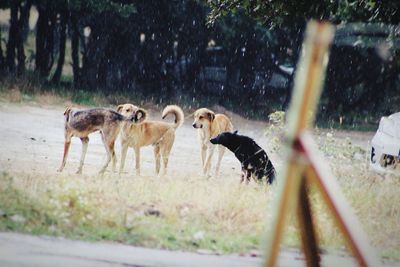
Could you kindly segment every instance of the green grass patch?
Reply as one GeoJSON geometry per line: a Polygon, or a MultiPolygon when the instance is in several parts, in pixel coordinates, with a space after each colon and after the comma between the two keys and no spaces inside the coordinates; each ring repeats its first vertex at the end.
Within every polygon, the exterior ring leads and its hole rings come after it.
{"type": "MultiPolygon", "coordinates": [[[[105,177],[65,175],[60,174],[48,176],[14,172],[0,174],[0,230],[37,234],[57,235],[75,239],[96,241],[107,240],[148,247],[188,251],[206,250],[218,253],[244,253],[261,248],[264,234],[270,220],[275,187],[265,188],[255,184],[239,187],[236,179],[205,180],[198,177],[190,177],[180,176],[163,178],[161,183],[158,178],[140,177],[120,177],[109,174],[105,177]]],[[[332,151],[339,151],[341,147],[350,145],[334,138],[333,141],[320,143],[321,148],[331,160],[331,165],[349,203],[353,208],[373,245],[377,248],[383,257],[399,260],[400,214],[398,188],[400,181],[399,176],[389,176],[384,179],[367,171],[362,165],[358,157],[353,159],[353,167],[343,163],[359,152],[358,148],[351,148],[347,151],[333,156],[332,151]],[[335,149],[329,149],[324,146],[335,146],[335,149]]],[[[324,249],[342,249],[345,244],[327,209],[318,192],[312,190],[311,195],[319,239],[324,249]]],[[[296,221],[294,217],[289,219],[284,238],[284,245],[290,247],[300,247],[296,221]]]]}
{"type": "Polygon", "coordinates": [[[39,177],[29,174],[17,174],[1,173],[0,178],[0,230],[36,234],[59,235],[70,238],[96,241],[103,240],[110,240],[134,245],[170,249],[178,249],[194,251],[204,249],[222,253],[244,252],[258,248],[262,240],[259,238],[263,228],[263,205],[255,209],[250,209],[253,201],[262,196],[265,198],[266,191],[256,186],[249,191],[241,193],[237,186],[228,188],[220,182],[216,183],[216,188],[210,189],[207,181],[198,182],[188,188],[185,180],[168,180],[163,186],[157,181],[146,178],[116,180],[118,178],[104,179],[97,177],[88,177],[82,181],[79,176],[73,177],[58,176],[54,177],[39,177]],[[202,200],[207,193],[213,193],[215,199],[210,202],[202,200]],[[237,197],[242,200],[239,204],[232,200],[237,197]],[[222,189],[222,195],[217,193],[222,189]]]}

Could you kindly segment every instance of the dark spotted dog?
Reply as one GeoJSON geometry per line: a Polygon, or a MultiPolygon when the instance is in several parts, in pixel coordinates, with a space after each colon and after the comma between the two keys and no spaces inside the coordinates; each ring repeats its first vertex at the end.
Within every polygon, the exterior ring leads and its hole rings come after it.
{"type": "Polygon", "coordinates": [[[275,177],[275,170],[265,151],[252,139],[246,136],[238,135],[236,130],[234,133],[228,132],[224,132],[209,141],[213,144],[217,144],[222,145],[226,147],[233,152],[238,159],[241,162],[243,174],[242,172],[241,182],[243,182],[246,177],[247,182],[250,182],[250,177],[257,178],[258,181],[262,181],[265,176],[267,181],[270,185],[274,181],[275,177]]]}
{"type": "Polygon", "coordinates": [[[104,108],[82,109],[67,107],[64,113],[65,121],[65,129],[64,133],[65,137],[63,158],[62,163],[58,171],[61,172],[65,166],[72,137],[79,137],[82,142],[82,152],[79,167],[77,173],[81,173],[88,145],[89,139],[88,135],[99,130],[107,153],[107,158],[106,162],[99,172],[102,173],[105,171],[110,161],[113,160],[113,169],[115,169],[116,158],[115,157],[114,144],[120,129],[120,124],[124,121],[129,121],[133,123],[138,123],[137,114],[132,114],[134,116],[126,117],[113,110],[104,108]]]}

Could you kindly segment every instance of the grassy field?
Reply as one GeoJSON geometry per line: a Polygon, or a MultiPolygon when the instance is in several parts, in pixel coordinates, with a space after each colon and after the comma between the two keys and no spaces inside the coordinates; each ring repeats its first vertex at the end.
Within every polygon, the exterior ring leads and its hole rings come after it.
{"type": "MultiPolygon", "coordinates": [[[[39,176],[35,174],[3,172],[0,177],[0,230],[65,236],[73,238],[93,240],[110,240],[143,246],[173,249],[194,250],[205,249],[220,253],[245,253],[260,248],[262,237],[271,215],[271,204],[276,188],[265,188],[252,184],[248,186],[238,186],[237,180],[209,180],[198,177],[166,177],[161,182],[158,178],[138,177],[131,179],[110,175],[104,177],[92,176],[39,176]]],[[[349,175],[348,170],[340,179],[342,187],[349,202],[353,207],[370,239],[384,257],[399,259],[399,234],[398,179],[379,180],[366,174],[361,181],[357,174],[349,175]]],[[[332,224],[328,213],[318,194],[313,193],[312,197],[320,239],[325,248],[341,249],[344,245],[337,228],[332,224]]],[[[292,217],[285,236],[284,245],[292,247],[299,246],[298,234],[292,217]]]]}
{"type": "MultiPolygon", "coordinates": [[[[39,234],[55,235],[88,240],[108,240],[149,247],[189,250],[205,250],[217,253],[247,253],[260,248],[271,217],[272,201],[276,193],[276,186],[265,187],[252,183],[247,186],[238,184],[238,177],[234,174],[222,179],[215,178],[207,179],[199,175],[177,173],[163,178],[146,176],[142,177],[120,176],[111,173],[101,176],[91,174],[79,175],[48,173],[40,170],[31,172],[15,168],[6,168],[2,165],[0,176],[0,230],[39,234]]],[[[359,133],[320,129],[315,129],[315,136],[320,148],[337,177],[346,197],[353,208],[372,243],[379,250],[380,256],[394,260],[400,260],[400,198],[399,193],[400,177],[390,174],[383,176],[370,172],[367,165],[368,151],[351,140],[356,140],[359,133]]],[[[68,103],[76,103],[91,105],[103,105],[112,103],[107,96],[88,94],[87,98],[94,102],[81,101],[74,99],[76,92],[55,93],[38,91],[34,94],[28,95],[18,88],[9,90],[0,90],[0,105],[13,102],[22,105],[46,105],[63,106],[68,103]]],[[[344,249],[344,244],[338,230],[333,224],[325,206],[317,192],[312,191],[313,210],[316,215],[320,241],[325,249],[344,249]]],[[[282,136],[283,126],[271,125],[264,129],[271,153],[278,159],[277,166],[282,165],[279,161],[282,150],[282,136]]],[[[284,246],[299,247],[299,239],[294,218],[290,218],[284,240],[284,246]]],[[[79,96],[84,98],[85,92],[79,96]]],[[[4,156],[7,151],[1,151],[4,156]]]]}

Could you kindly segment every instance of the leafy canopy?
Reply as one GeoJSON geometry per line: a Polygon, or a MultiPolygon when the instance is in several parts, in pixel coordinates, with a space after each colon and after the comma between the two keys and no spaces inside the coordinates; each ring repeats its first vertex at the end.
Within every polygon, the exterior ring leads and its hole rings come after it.
{"type": "Polygon", "coordinates": [[[246,13],[260,22],[265,26],[270,28],[286,26],[296,26],[303,25],[308,19],[328,20],[336,24],[343,22],[382,22],[392,24],[398,24],[400,21],[400,1],[396,0],[387,0],[383,1],[375,0],[367,0],[363,1],[355,0],[311,0],[298,0],[294,1],[280,0],[210,0],[206,2],[211,6],[211,11],[208,18],[208,23],[214,23],[219,17],[227,15],[229,12],[236,13],[243,9],[246,13]]]}

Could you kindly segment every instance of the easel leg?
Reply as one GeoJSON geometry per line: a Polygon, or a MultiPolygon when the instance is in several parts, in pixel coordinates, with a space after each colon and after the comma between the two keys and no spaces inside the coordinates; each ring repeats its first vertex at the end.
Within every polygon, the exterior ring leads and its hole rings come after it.
{"type": "Polygon", "coordinates": [[[347,242],[349,247],[358,261],[360,266],[380,266],[373,248],[371,247],[365,234],[360,227],[360,223],[348,204],[336,179],[331,172],[327,165],[321,162],[322,155],[320,153],[310,134],[304,132],[300,137],[300,142],[308,159],[310,162],[310,166],[306,170],[306,175],[317,187],[321,193],[324,200],[331,212],[336,223],[347,242]]]}
{"type": "Polygon", "coordinates": [[[271,267],[276,265],[279,250],[286,221],[287,215],[290,214],[294,207],[297,207],[299,186],[300,186],[301,175],[304,171],[304,166],[298,163],[296,160],[298,156],[296,151],[292,151],[288,158],[291,159],[284,171],[286,173],[282,176],[284,179],[280,185],[279,192],[279,199],[277,203],[277,208],[275,211],[274,219],[271,223],[271,235],[269,235],[266,245],[266,258],[265,266],[271,267]]]}
{"type": "Polygon", "coordinates": [[[320,256],[319,256],[317,239],[312,217],[312,212],[309,199],[308,192],[308,185],[307,178],[303,176],[300,186],[298,208],[297,212],[298,217],[299,227],[301,230],[301,236],[303,249],[306,259],[307,266],[312,267],[320,267],[320,256]]]}

